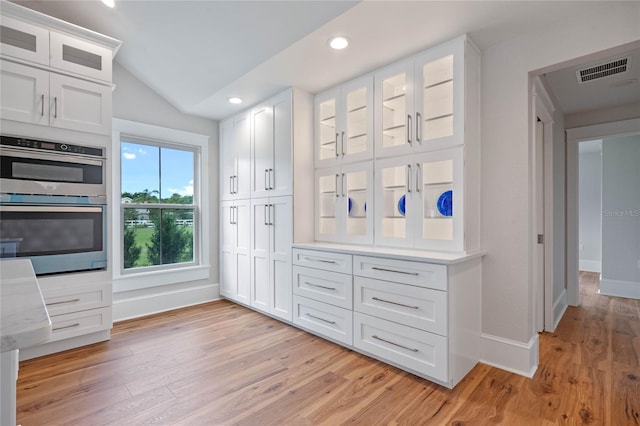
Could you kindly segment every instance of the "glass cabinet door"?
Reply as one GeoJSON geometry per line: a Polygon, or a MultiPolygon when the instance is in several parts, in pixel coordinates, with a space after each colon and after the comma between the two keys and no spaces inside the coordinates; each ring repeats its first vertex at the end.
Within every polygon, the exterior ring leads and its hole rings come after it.
{"type": "Polygon", "coordinates": [[[337,119],[338,97],[337,98],[338,91],[332,91],[323,96],[316,98],[315,107],[315,113],[316,151],[315,155],[317,165],[320,164],[335,163],[339,156],[337,119]]]}
{"type": "Polygon", "coordinates": [[[378,161],[375,174],[376,178],[376,232],[375,236],[376,244],[396,246],[412,246],[413,236],[409,228],[410,209],[413,195],[409,186],[411,177],[412,169],[409,156],[404,158],[378,161]]]}
{"type": "Polygon", "coordinates": [[[340,153],[343,162],[353,162],[367,160],[373,158],[373,76],[366,76],[341,86],[341,108],[339,108],[339,129],[341,141],[340,153]]]}
{"type": "Polygon", "coordinates": [[[345,231],[343,241],[346,242],[362,244],[373,242],[373,212],[369,209],[373,204],[372,182],[373,176],[373,168],[371,163],[360,163],[343,167],[341,175],[341,185],[343,189],[341,193],[346,200],[344,201],[342,216],[345,222],[344,227],[345,231]]]}
{"type": "Polygon", "coordinates": [[[462,161],[463,157],[462,146],[454,149],[439,151],[419,156],[416,165],[416,194],[419,194],[421,202],[416,206],[419,210],[416,214],[420,221],[416,225],[416,247],[428,248],[436,250],[443,250],[458,251],[462,249],[462,218],[463,214],[462,197],[462,161]]]}
{"type": "Polygon", "coordinates": [[[316,203],[315,238],[319,241],[337,241],[340,232],[339,225],[339,221],[340,209],[343,204],[340,185],[341,173],[340,168],[317,169],[315,177],[316,203]]]}
{"type": "Polygon", "coordinates": [[[413,111],[413,81],[412,62],[405,62],[382,71],[375,76],[376,82],[375,94],[376,98],[376,157],[393,156],[411,153],[414,138],[413,128],[414,124],[413,111]]]}
{"type": "Polygon", "coordinates": [[[464,85],[464,71],[463,67],[464,51],[464,43],[459,40],[451,42],[430,50],[416,60],[415,74],[416,78],[416,138],[418,142],[415,149],[422,150],[430,150],[450,147],[463,143],[464,107],[463,97],[464,85]]]}

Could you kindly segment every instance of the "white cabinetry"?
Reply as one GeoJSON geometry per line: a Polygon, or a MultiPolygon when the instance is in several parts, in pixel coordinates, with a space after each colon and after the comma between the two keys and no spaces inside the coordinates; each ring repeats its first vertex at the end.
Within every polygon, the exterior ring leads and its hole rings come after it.
{"type": "Polygon", "coordinates": [[[292,222],[292,198],[288,196],[267,198],[251,199],[251,306],[257,309],[291,322],[291,283],[292,277],[291,268],[292,222]]]}
{"type": "Polygon", "coordinates": [[[373,202],[373,165],[369,162],[351,164],[337,167],[317,169],[315,173],[316,191],[316,226],[315,233],[317,241],[348,242],[366,244],[371,244],[373,240],[373,215],[371,209],[373,202]]]}
{"type": "Polygon", "coordinates": [[[472,253],[480,249],[480,232],[479,69],[479,53],[467,35],[455,39],[374,72],[373,108],[366,107],[367,113],[373,109],[374,157],[351,157],[363,161],[349,165],[364,171],[373,163],[373,174],[375,191],[372,198],[370,189],[363,190],[362,195],[366,200],[366,212],[357,192],[346,194],[344,184],[346,156],[342,156],[342,137],[350,108],[343,93],[355,83],[370,80],[370,75],[317,95],[315,99],[316,116],[315,123],[316,170],[315,175],[316,209],[315,241],[320,241],[472,253]],[[349,211],[349,199],[356,208],[349,211]]]}
{"type": "Polygon", "coordinates": [[[235,301],[246,304],[250,304],[250,267],[251,261],[250,257],[251,231],[251,209],[250,200],[221,201],[220,220],[220,268],[221,272],[220,281],[221,285],[220,290],[221,295],[235,301]]]}
{"type": "Polygon", "coordinates": [[[338,164],[367,160],[373,158],[373,77],[369,75],[344,84],[339,87],[317,95],[315,99],[315,163],[316,167],[334,166],[338,164]]]}
{"type": "Polygon", "coordinates": [[[421,151],[446,148],[464,143],[465,103],[465,50],[467,46],[466,35],[433,48],[402,62],[391,65],[375,73],[375,112],[376,157],[398,156],[421,151]]]}
{"type": "Polygon", "coordinates": [[[460,252],[464,251],[464,219],[466,215],[479,215],[478,206],[471,203],[465,203],[463,180],[464,176],[463,147],[425,153],[415,156],[383,159],[376,162],[376,231],[376,243],[380,245],[460,252]]]}
{"type": "Polygon", "coordinates": [[[294,305],[293,320],[295,324],[321,336],[349,346],[353,343],[352,288],[352,256],[347,254],[294,249],[294,274],[293,299],[294,305]]]}
{"type": "Polygon", "coordinates": [[[292,132],[292,105],[290,92],[284,92],[283,94],[271,99],[252,110],[252,144],[251,167],[251,197],[292,195],[292,151],[291,146],[292,132]]]}
{"type": "Polygon", "coordinates": [[[47,72],[33,67],[2,60],[0,74],[2,93],[1,117],[5,119],[84,132],[107,134],[111,134],[111,87],[59,74],[47,72]]]}
{"type": "Polygon", "coordinates": [[[221,123],[220,130],[221,209],[220,220],[221,247],[220,274],[221,295],[286,321],[292,321],[292,301],[291,246],[296,238],[307,241],[312,238],[313,197],[312,176],[307,173],[312,167],[312,97],[298,90],[288,90],[251,109],[221,123]]]}
{"type": "Polygon", "coordinates": [[[481,256],[449,256],[445,258],[428,258],[416,252],[395,250],[393,255],[379,249],[317,244],[295,246],[293,250],[294,266],[293,272],[294,324],[312,332],[451,388],[467,374],[479,360],[480,324],[481,256]],[[345,330],[351,320],[353,331],[345,330]],[[345,265],[347,260],[353,260],[349,268],[345,265]]]}
{"type": "Polygon", "coordinates": [[[222,200],[246,199],[250,198],[251,156],[251,114],[248,112],[240,114],[221,123],[220,130],[220,168],[221,172],[220,183],[220,195],[222,200]]]}
{"type": "Polygon", "coordinates": [[[3,1],[2,29],[0,43],[2,60],[0,66],[2,82],[2,94],[0,114],[3,119],[76,131],[107,135],[111,134],[111,87],[113,51],[118,49],[120,42],[50,18],[3,1]],[[45,22],[49,23],[53,28],[45,27],[45,22]],[[68,34],[53,30],[60,29],[68,34]]]}

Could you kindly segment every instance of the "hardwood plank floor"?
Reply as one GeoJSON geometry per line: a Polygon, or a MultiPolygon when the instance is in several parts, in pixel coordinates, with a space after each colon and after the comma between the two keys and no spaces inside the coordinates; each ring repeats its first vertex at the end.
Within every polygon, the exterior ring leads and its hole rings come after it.
{"type": "Polygon", "coordinates": [[[224,300],[115,324],[110,341],[20,363],[17,420],[22,426],[43,425],[327,425],[349,424],[366,425],[554,425],[640,425],[640,301],[597,295],[597,274],[580,273],[582,307],[569,307],[556,332],[540,335],[540,364],[533,380],[480,364],[452,391],[224,300]]]}

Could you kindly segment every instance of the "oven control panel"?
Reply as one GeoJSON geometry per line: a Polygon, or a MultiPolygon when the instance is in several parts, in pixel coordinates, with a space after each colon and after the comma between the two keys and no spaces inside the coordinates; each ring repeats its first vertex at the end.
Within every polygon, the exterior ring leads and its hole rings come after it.
{"type": "Polygon", "coordinates": [[[103,148],[89,147],[63,143],[29,139],[6,136],[2,136],[1,139],[0,144],[4,146],[9,146],[21,148],[26,148],[47,151],[54,151],[58,152],[93,156],[98,157],[104,157],[104,152],[103,148]]]}

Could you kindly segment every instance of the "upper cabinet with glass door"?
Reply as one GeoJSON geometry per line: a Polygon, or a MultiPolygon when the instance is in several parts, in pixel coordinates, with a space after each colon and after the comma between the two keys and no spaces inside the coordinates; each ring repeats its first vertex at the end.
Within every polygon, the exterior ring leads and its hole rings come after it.
{"type": "Polygon", "coordinates": [[[365,76],[315,96],[315,167],[323,167],[366,160],[373,158],[373,76],[365,76]]]}
{"type": "Polygon", "coordinates": [[[467,45],[467,36],[462,36],[424,52],[406,61],[386,67],[375,74],[375,102],[376,112],[375,129],[377,158],[404,155],[417,152],[441,149],[464,144],[465,102],[465,49],[467,45]]]}

